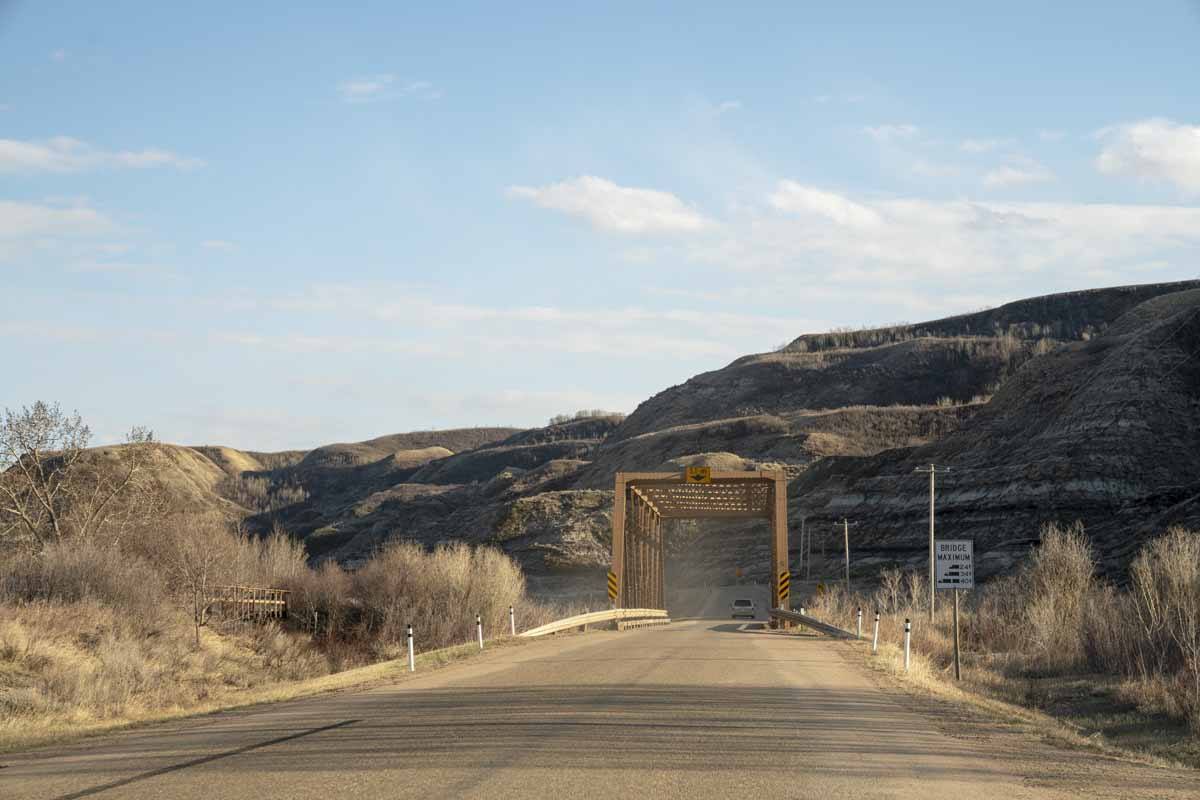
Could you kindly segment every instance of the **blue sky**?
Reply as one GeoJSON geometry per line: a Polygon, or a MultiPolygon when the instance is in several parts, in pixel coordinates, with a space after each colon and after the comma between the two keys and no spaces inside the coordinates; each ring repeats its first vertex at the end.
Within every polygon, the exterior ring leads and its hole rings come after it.
{"type": "Polygon", "coordinates": [[[168,441],[273,449],[359,439],[396,431],[476,424],[541,425],[549,415],[593,406],[627,411],[656,391],[812,330],[933,318],[1047,292],[1200,276],[1200,6],[1195,2],[1122,3],[706,4],[355,4],[199,4],[0,1],[0,387],[0,407],[50,399],[79,410],[103,442],[140,423],[168,441]]]}

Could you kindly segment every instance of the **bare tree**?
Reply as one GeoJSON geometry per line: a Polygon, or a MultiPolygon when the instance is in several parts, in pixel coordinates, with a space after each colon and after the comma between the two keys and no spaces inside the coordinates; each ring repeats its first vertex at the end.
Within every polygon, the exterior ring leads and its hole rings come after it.
{"type": "Polygon", "coordinates": [[[153,433],[143,428],[132,428],[113,468],[90,462],[85,456],[92,433],[77,413],[66,414],[60,406],[39,401],[16,412],[6,408],[0,423],[0,538],[24,538],[39,551],[49,543],[72,537],[89,537],[123,516],[119,501],[135,493],[149,458],[153,442],[153,433]]]}
{"type": "Polygon", "coordinates": [[[179,591],[183,593],[190,606],[194,627],[196,648],[200,648],[200,629],[207,621],[209,610],[213,601],[214,587],[222,582],[229,568],[228,564],[234,557],[234,538],[221,521],[203,516],[178,517],[173,530],[169,531],[170,543],[168,553],[171,574],[179,591]]]}

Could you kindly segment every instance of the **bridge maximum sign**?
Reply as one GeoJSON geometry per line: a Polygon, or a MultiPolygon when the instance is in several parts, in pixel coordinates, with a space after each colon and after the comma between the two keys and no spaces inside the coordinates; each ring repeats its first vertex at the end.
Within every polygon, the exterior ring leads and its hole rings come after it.
{"type": "Polygon", "coordinates": [[[937,540],[935,549],[936,561],[936,589],[974,589],[973,564],[973,540],[937,540]]]}

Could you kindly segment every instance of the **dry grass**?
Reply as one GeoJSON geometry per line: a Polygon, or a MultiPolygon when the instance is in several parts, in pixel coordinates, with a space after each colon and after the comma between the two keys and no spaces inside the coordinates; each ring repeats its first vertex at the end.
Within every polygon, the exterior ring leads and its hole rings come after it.
{"type": "Polygon", "coordinates": [[[308,692],[312,680],[405,655],[404,626],[413,623],[419,652],[452,652],[475,638],[475,613],[482,615],[489,640],[508,634],[508,606],[516,606],[524,627],[557,612],[526,600],[523,574],[512,560],[497,550],[456,545],[429,552],[408,543],[388,547],[355,574],[331,564],[314,571],[306,565],[303,548],[280,530],[261,540],[244,537],[210,517],[180,517],[164,522],[154,535],[119,541],[69,540],[0,562],[0,747],[18,747],[78,733],[281,697],[289,692],[308,692]],[[233,583],[291,588],[290,619],[261,626],[218,617],[204,602],[194,605],[198,586],[233,583]],[[196,565],[203,561],[205,584],[195,581],[196,565]]]}
{"type": "MultiPolygon", "coordinates": [[[[992,581],[980,591],[966,595],[960,616],[964,679],[955,689],[991,701],[1022,706],[1035,714],[1028,719],[1055,719],[1054,731],[1069,730],[1075,738],[1117,745],[1173,761],[1200,766],[1200,726],[1196,712],[1200,697],[1200,535],[1177,529],[1145,545],[1132,570],[1130,590],[1122,591],[1098,581],[1087,540],[1080,526],[1045,528],[1041,544],[1014,575],[992,581]]],[[[856,608],[864,608],[864,637],[870,640],[874,610],[881,612],[879,653],[872,661],[878,669],[927,688],[953,683],[952,606],[942,601],[932,623],[929,619],[923,576],[884,569],[873,597],[847,596],[838,588],[810,601],[809,613],[852,631],[856,608]],[[903,619],[912,620],[912,655],[909,673],[903,674],[903,619]]]]}
{"type": "MultiPolygon", "coordinates": [[[[49,641],[31,636],[28,628],[11,620],[11,609],[0,610],[0,684],[9,684],[13,671],[33,666],[50,672],[46,680],[57,691],[70,686],[77,690],[74,696],[51,700],[39,686],[10,686],[0,691],[0,753],[25,749],[148,723],[338,691],[393,683],[481,654],[474,643],[422,652],[416,656],[416,673],[409,673],[406,660],[386,661],[332,673],[317,668],[313,676],[303,675],[296,664],[310,662],[314,651],[306,639],[271,626],[263,630],[205,631],[202,652],[186,648],[174,654],[177,662],[191,668],[171,674],[161,672],[162,661],[149,662],[127,651],[117,659],[125,669],[105,675],[98,688],[83,688],[83,672],[93,677],[105,672],[104,656],[91,656],[57,635],[49,641]],[[296,661],[297,650],[309,657],[296,661]]],[[[500,647],[524,646],[532,640],[508,638],[488,641],[488,651],[500,647]]],[[[32,620],[38,630],[55,629],[67,634],[71,628],[46,619],[32,620]]],[[[73,618],[82,616],[79,609],[64,607],[46,613],[73,618]]],[[[115,650],[131,647],[127,641],[115,650]]]]}

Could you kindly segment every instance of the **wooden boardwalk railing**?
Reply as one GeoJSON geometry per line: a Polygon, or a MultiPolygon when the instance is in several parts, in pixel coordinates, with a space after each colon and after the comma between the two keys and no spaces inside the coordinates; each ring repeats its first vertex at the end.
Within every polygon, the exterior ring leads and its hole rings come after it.
{"type": "Polygon", "coordinates": [[[277,588],[229,585],[231,586],[214,586],[211,602],[213,608],[220,611],[224,616],[261,622],[270,619],[281,619],[287,616],[287,590],[277,588]]]}

